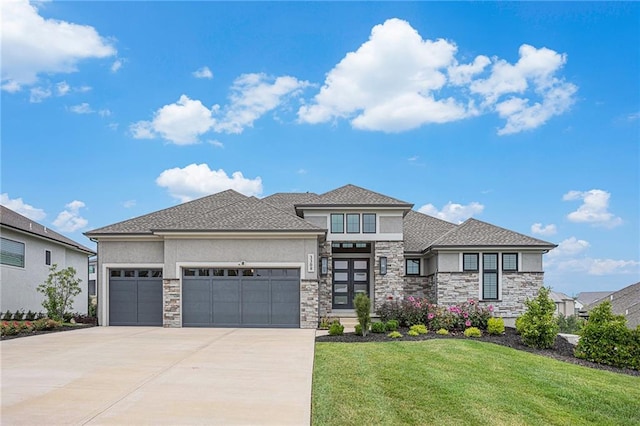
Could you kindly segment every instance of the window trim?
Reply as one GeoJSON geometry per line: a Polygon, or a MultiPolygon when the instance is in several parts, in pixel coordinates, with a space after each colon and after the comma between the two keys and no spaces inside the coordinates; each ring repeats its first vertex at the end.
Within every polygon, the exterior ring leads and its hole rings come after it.
{"type": "Polygon", "coordinates": [[[518,253],[512,252],[504,252],[506,253],[502,253],[502,271],[507,272],[518,272],[519,268],[518,267],[519,260],[518,257],[518,253]],[[509,256],[510,255],[515,256],[515,268],[511,269],[509,269],[505,268],[505,256],[509,256]]]}
{"type": "Polygon", "coordinates": [[[331,213],[330,216],[330,232],[333,234],[344,234],[345,228],[344,219],[345,221],[344,214],[345,213],[331,213]],[[334,219],[333,221],[334,216],[336,217],[341,216],[342,220],[341,221],[341,231],[338,231],[334,230],[334,219]]]}
{"type": "Polygon", "coordinates": [[[500,265],[498,264],[499,258],[499,253],[492,252],[490,253],[482,253],[482,277],[481,281],[482,289],[482,300],[493,301],[500,300],[500,265]],[[496,298],[490,298],[486,297],[485,290],[485,275],[486,273],[494,274],[496,278],[496,298]],[[484,255],[495,255],[496,263],[495,269],[487,269],[485,266],[484,255]]]}
{"type": "Polygon", "coordinates": [[[345,215],[346,223],[346,233],[351,234],[359,234],[360,232],[360,214],[358,213],[348,213],[345,215]],[[353,216],[357,216],[357,230],[353,231],[349,231],[349,217],[355,217],[353,216]]]}
{"type": "Polygon", "coordinates": [[[405,259],[405,274],[408,276],[420,276],[421,268],[421,259],[417,258],[409,258],[405,259]],[[409,272],[409,262],[417,262],[418,270],[417,268],[417,273],[411,272],[409,272]]]}
{"type": "Polygon", "coordinates": [[[26,260],[26,244],[23,242],[15,240],[9,238],[1,237],[1,240],[7,241],[12,243],[19,244],[22,248],[22,254],[13,253],[9,253],[14,255],[21,260],[20,264],[16,265],[16,264],[2,262],[2,256],[0,256],[0,264],[7,266],[21,268],[25,268],[26,260]]]}
{"type": "Polygon", "coordinates": [[[462,264],[462,268],[463,272],[478,272],[479,270],[479,263],[480,265],[479,258],[479,253],[463,253],[462,264]],[[474,256],[476,261],[476,265],[475,269],[467,269],[465,265],[465,256],[474,256]]]}
{"type": "Polygon", "coordinates": [[[375,234],[376,232],[377,224],[377,220],[376,213],[363,213],[362,216],[362,233],[369,234],[375,234]],[[365,216],[372,217],[373,217],[373,230],[368,232],[365,228],[365,216]]]}

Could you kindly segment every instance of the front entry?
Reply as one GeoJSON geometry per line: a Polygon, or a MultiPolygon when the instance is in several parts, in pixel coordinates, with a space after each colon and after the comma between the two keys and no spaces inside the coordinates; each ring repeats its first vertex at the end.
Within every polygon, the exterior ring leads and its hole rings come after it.
{"type": "Polygon", "coordinates": [[[333,259],[332,299],[332,305],[333,309],[354,309],[353,300],[357,294],[362,293],[369,296],[369,259],[365,258],[343,259],[333,259]]]}

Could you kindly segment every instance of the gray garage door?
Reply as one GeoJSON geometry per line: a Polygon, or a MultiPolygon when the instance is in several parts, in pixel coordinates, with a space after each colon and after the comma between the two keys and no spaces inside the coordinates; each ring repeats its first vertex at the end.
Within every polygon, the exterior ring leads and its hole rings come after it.
{"type": "Polygon", "coordinates": [[[162,326],[162,270],[156,270],[112,269],[109,273],[109,325],[162,326]]]}
{"type": "Polygon", "coordinates": [[[183,326],[204,327],[300,327],[300,271],[296,269],[183,269],[182,310],[183,326]]]}

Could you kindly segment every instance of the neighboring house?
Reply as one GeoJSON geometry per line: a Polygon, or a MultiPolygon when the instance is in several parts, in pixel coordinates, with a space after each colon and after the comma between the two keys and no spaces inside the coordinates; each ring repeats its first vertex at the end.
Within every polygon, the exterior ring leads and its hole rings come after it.
{"type": "Polygon", "coordinates": [[[97,296],[97,256],[93,256],[89,258],[88,273],[88,294],[90,298],[97,296]]]}
{"type": "Polygon", "coordinates": [[[582,305],[581,309],[590,305],[596,301],[604,298],[612,294],[614,291],[597,291],[595,292],[582,292],[577,294],[576,301],[582,305]]]}
{"type": "Polygon", "coordinates": [[[90,249],[38,223],[3,206],[0,206],[0,228],[1,232],[0,269],[1,292],[0,311],[4,312],[8,310],[12,312],[19,310],[38,312],[43,312],[42,302],[45,298],[37,290],[38,286],[46,281],[52,265],[57,264],[58,270],[73,266],[76,270],[76,277],[81,279],[82,293],[75,297],[72,312],[87,313],[88,258],[95,253],[90,249]]]}
{"type": "Polygon", "coordinates": [[[627,320],[627,327],[634,329],[640,324],[640,281],[615,292],[607,292],[609,294],[598,300],[594,301],[586,307],[587,312],[607,300],[611,302],[612,308],[612,312],[617,315],[624,315],[627,320]]]}
{"type": "Polygon", "coordinates": [[[567,316],[575,315],[576,311],[576,307],[574,299],[561,292],[550,291],[549,297],[553,300],[556,305],[556,315],[560,315],[567,316]]]}
{"type": "Polygon", "coordinates": [[[535,297],[543,282],[543,255],[556,245],[473,219],[457,225],[412,210],[412,204],[352,185],[347,185],[324,194],[300,193],[280,193],[259,199],[229,190],[85,233],[98,244],[98,276],[99,322],[104,325],[123,325],[285,327],[315,328],[323,316],[354,316],[353,301],[359,292],[372,298],[372,311],[388,300],[401,300],[409,296],[423,296],[437,304],[453,304],[475,299],[485,306],[492,305],[496,314],[512,320],[525,310],[524,300],[535,297]]]}

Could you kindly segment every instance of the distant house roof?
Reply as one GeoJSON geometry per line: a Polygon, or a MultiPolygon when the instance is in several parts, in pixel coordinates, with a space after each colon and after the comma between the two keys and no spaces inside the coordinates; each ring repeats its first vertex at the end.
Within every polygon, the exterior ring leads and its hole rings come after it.
{"type": "Polygon", "coordinates": [[[583,304],[585,308],[590,305],[597,300],[602,299],[612,294],[614,291],[597,291],[595,292],[582,292],[577,294],[577,300],[583,304]]]}
{"type": "Polygon", "coordinates": [[[413,207],[413,204],[409,203],[353,185],[349,184],[323,194],[319,195],[315,198],[296,204],[296,209],[307,207],[336,207],[340,206],[351,207],[397,207],[409,210],[413,207]]]}
{"type": "Polygon", "coordinates": [[[436,240],[431,246],[432,248],[476,246],[532,246],[543,249],[551,249],[556,247],[555,244],[528,236],[475,219],[471,218],[452,229],[436,240]]]}
{"type": "Polygon", "coordinates": [[[4,227],[36,236],[62,244],[70,248],[92,255],[96,253],[94,251],[34,221],[4,206],[0,206],[0,224],[4,227]]]}
{"type": "Polygon", "coordinates": [[[573,298],[565,294],[560,292],[550,291],[549,296],[555,303],[561,303],[565,301],[566,300],[573,300],[573,298]]]}
{"type": "Polygon", "coordinates": [[[612,312],[617,315],[624,315],[627,320],[627,327],[634,329],[640,324],[640,282],[628,286],[618,291],[609,294],[591,303],[586,310],[590,310],[606,300],[611,300],[612,312]]]}

